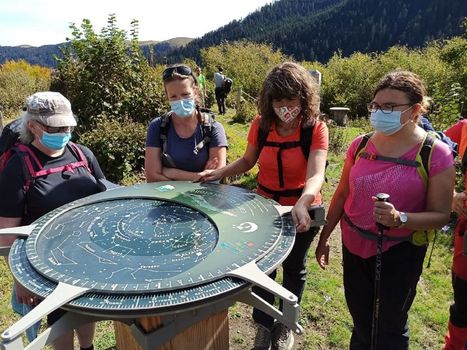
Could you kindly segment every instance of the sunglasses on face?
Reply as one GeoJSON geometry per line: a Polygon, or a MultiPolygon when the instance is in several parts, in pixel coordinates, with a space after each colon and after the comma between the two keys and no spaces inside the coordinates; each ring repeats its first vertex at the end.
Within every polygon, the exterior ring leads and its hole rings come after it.
{"type": "Polygon", "coordinates": [[[173,73],[176,73],[183,76],[192,76],[192,69],[186,66],[173,66],[175,67],[170,67],[165,69],[163,72],[163,80],[166,80],[172,77],[173,73]]]}
{"type": "Polygon", "coordinates": [[[70,126],[60,127],[54,127],[48,126],[38,121],[35,121],[36,123],[40,125],[43,130],[50,134],[59,133],[68,133],[72,131],[73,129],[74,128],[70,126]]]}

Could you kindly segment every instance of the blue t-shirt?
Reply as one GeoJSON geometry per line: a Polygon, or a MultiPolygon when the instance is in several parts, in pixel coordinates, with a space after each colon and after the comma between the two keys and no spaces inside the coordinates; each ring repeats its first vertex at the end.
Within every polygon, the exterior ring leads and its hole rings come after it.
{"type": "MultiPolygon", "coordinates": [[[[193,172],[199,172],[204,170],[206,162],[209,158],[209,148],[216,147],[227,147],[227,141],[225,131],[223,127],[219,122],[213,120],[212,129],[212,134],[211,139],[208,145],[204,147],[196,154],[194,152],[195,147],[204,137],[200,123],[193,135],[187,138],[181,138],[176,132],[174,127],[169,123],[167,139],[167,148],[166,153],[170,155],[175,164],[177,169],[193,172]]],[[[162,117],[157,117],[150,123],[147,134],[146,147],[153,147],[162,148],[160,137],[160,128],[162,117]]]]}

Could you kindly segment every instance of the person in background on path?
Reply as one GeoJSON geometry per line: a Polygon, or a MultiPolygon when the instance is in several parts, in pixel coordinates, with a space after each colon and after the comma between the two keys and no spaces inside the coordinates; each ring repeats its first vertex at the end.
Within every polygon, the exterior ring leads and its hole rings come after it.
{"type": "Polygon", "coordinates": [[[205,101],[207,97],[206,86],[206,78],[204,74],[202,74],[202,70],[201,67],[197,67],[197,79],[199,91],[200,103],[200,107],[205,107],[205,101]]]}
{"type": "MultiPolygon", "coordinates": [[[[454,251],[452,267],[452,283],[454,294],[454,302],[450,308],[450,315],[448,327],[448,333],[445,338],[445,345],[443,350],[462,350],[467,349],[467,258],[464,246],[465,234],[467,227],[467,209],[466,205],[467,197],[465,190],[459,193],[455,191],[452,206],[452,210],[457,213],[458,219],[454,231],[454,251]]],[[[458,150],[459,156],[462,161],[462,168],[464,179],[464,188],[467,189],[467,119],[462,119],[444,132],[449,138],[458,144],[458,150]]]]}
{"type": "Polygon", "coordinates": [[[199,102],[199,92],[197,80],[190,67],[182,64],[178,64],[167,68],[163,73],[163,80],[166,95],[172,109],[165,116],[157,117],[150,123],[147,134],[145,154],[145,173],[147,182],[178,180],[194,181],[199,179],[198,173],[206,169],[216,169],[225,166],[227,142],[225,131],[222,124],[212,119],[210,140],[199,147],[200,142],[205,138],[203,124],[208,122],[211,117],[207,114],[200,111],[199,102]],[[161,138],[163,129],[167,130],[165,143],[161,138]],[[164,128],[163,123],[167,123],[164,128]]]}
{"type": "MultiPolygon", "coordinates": [[[[14,227],[22,225],[28,225],[45,214],[65,204],[101,191],[99,180],[105,179],[97,160],[91,151],[86,147],[69,142],[73,128],[77,123],[71,109],[70,101],[58,92],[38,92],[27,98],[26,109],[22,117],[22,125],[20,135],[21,142],[41,164],[43,170],[62,169],[61,171],[54,171],[42,176],[37,176],[26,191],[24,186],[27,180],[25,172],[25,156],[15,151],[0,174],[0,192],[2,196],[0,203],[0,228],[14,227]],[[72,164],[78,165],[71,172],[66,166],[72,164]]],[[[95,329],[95,323],[90,323],[81,326],[75,330],[82,350],[93,350],[93,340],[95,329]]],[[[15,280],[13,292],[16,297],[13,303],[34,306],[39,302],[36,296],[31,293],[15,280]]],[[[72,330],[52,342],[53,348],[57,350],[73,350],[74,335],[72,330]]],[[[67,312],[63,308],[54,311],[47,316],[47,322],[49,327],[67,312]]],[[[12,245],[14,238],[0,238],[0,246],[12,245]]]]}
{"type": "Polygon", "coordinates": [[[422,162],[413,162],[418,156],[428,134],[418,125],[420,116],[426,112],[424,102],[426,91],[422,81],[416,74],[406,71],[396,71],[388,74],[380,80],[373,94],[373,100],[369,103],[370,121],[374,129],[364,148],[358,151],[364,136],[357,137],[350,145],[338,187],[332,199],[328,212],[327,223],[322,230],[316,251],[316,258],[320,267],[324,269],[329,257],[329,237],[340,220],[343,246],[343,274],[346,302],[353,320],[353,328],[349,349],[370,349],[370,343],[376,339],[376,350],[409,349],[408,313],[416,294],[416,287],[423,268],[423,263],[427,248],[427,231],[443,227],[449,220],[455,174],[454,163],[449,147],[437,139],[430,145],[431,155],[428,159],[429,173],[422,177],[422,162]],[[382,269],[378,282],[375,274],[377,249],[377,223],[385,225],[382,247],[382,269]],[[390,194],[390,202],[377,201],[375,197],[379,193],[390,194]],[[380,302],[378,315],[375,319],[374,301],[378,298],[380,302]],[[423,242],[410,241],[417,232],[424,238],[423,242]],[[374,332],[374,320],[379,320],[377,336],[374,332]],[[380,282],[380,292],[375,299],[375,286],[380,282]]]}
{"type": "MultiPolygon", "coordinates": [[[[328,130],[326,124],[318,120],[319,114],[319,96],[317,86],[308,71],[298,64],[290,62],[286,62],[272,69],[268,74],[263,84],[258,103],[259,114],[254,120],[249,130],[247,147],[242,158],[221,169],[203,171],[201,181],[211,181],[247,172],[258,162],[259,168],[257,192],[265,197],[274,199],[282,205],[293,205],[292,215],[297,232],[293,249],[283,263],[283,286],[297,296],[300,303],[306,280],[306,256],[312,241],[319,229],[311,227],[312,221],[307,210],[314,204],[321,204],[322,200],[320,191],[323,184],[328,146],[328,130]],[[308,159],[301,146],[302,137],[306,132],[309,136],[310,144],[307,149],[308,159]],[[265,144],[259,146],[259,136],[260,132],[265,134],[265,144]]],[[[277,349],[291,349],[294,342],[292,331],[287,327],[260,310],[254,309],[252,314],[257,327],[254,350],[277,349]]],[[[253,287],[254,292],[269,303],[274,304],[274,295],[258,287],[253,287]]],[[[275,280],[276,270],[269,276],[275,280]]]]}
{"type": "Polygon", "coordinates": [[[215,92],[216,100],[218,106],[219,114],[223,115],[226,111],[225,102],[225,97],[224,84],[225,76],[223,73],[223,68],[219,66],[218,71],[219,72],[214,73],[215,92]]]}

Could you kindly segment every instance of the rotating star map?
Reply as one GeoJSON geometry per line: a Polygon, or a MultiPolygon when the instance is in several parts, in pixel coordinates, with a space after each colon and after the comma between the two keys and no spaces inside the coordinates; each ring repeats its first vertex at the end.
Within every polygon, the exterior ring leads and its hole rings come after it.
{"type": "Polygon", "coordinates": [[[35,222],[36,226],[26,243],[26,252],[30,263],[40,274],[53,281],[105,292],[120,293],[141,293],[186,288],[218,279],[230,271],[251,261],[259,260],[276,245],[282,230],[282,220],[274,206],[273,202],[246,190],[230,186],[211,184],[196,184],[185,182],[171,182],[140,185],[113,190],[87,197],[53,211],[35,222]]]}
{"type": "MultiPolygon", "coordinates": [[[[225,277],[219,280],[185,289],[180,289],[169,292],[133,294],[95,293],[88,293],[75,299],[62,308],[78,310],[83,313],[93,315],[107,315],[113,317],[125,317],[130,314],[134,317],[163,312],[167,310],[173,311],[179,309],[185,309],[187,304],[191,306],[201,303],[205,303],[212,299],[224,297],[248,287],[248,283],[237,278],[225,277]]],[[[46,298],[58,285],[41,275],[29,264],[26,254],[26,240],[18,239],[13,244],[10,259],[10,265],[15,278],[24,286],[40,297],[46,298]]],[[[257,262],[258,267],[265,273],[269,273],[286,257],[292,246],[294,239],[294,225],[290,215],[283,216],[283,225],[281,237],[274,249],[265,257],[257,262]]]]}
{"type": "MultiPolygon", "coordinates": [[[[65,205],[45,215],[28,226],[0,230],[1,235],[20,235],[11,248],[9,260],[13,275],[25,288],[45,299],[30,312],[1,334],[3,343],[16,350],[16,343],[25,329],[59,307],[89,316],[113,319],[181,313],[211,305],[230,305],[232,300],[255,301],[248,294],[249,287],[254,284],[271,291],[285,303],[285,313],[276,311],[274,316],[299,333],[297,297],[266,276],[284,260],[292,248],[295,236],[295,226],[290,215],[280,214],[291,210],[247,190],[227,185],[180,182],[161,182],[120,188],[90,196],[65,205]]],[[[320,208],[318,217],[313,216],[318,226],[324,223],[324,209],[320,208]]]]}

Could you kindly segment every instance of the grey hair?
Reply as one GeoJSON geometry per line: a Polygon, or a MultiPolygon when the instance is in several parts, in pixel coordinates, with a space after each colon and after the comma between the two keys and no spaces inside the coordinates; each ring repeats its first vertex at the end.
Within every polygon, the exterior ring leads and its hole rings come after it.
{"type": "Polygon", "coordinates": [[[24,113],[21,115],[22,123],[21,121],[20,133],[19,138],[21,142],[25,144],[29,144],[33,141],[35,137],[27,125],[29,120],[35,120],[35,118],[31,116],[32,115],[26,112],[22,112],[24,113]]]}

